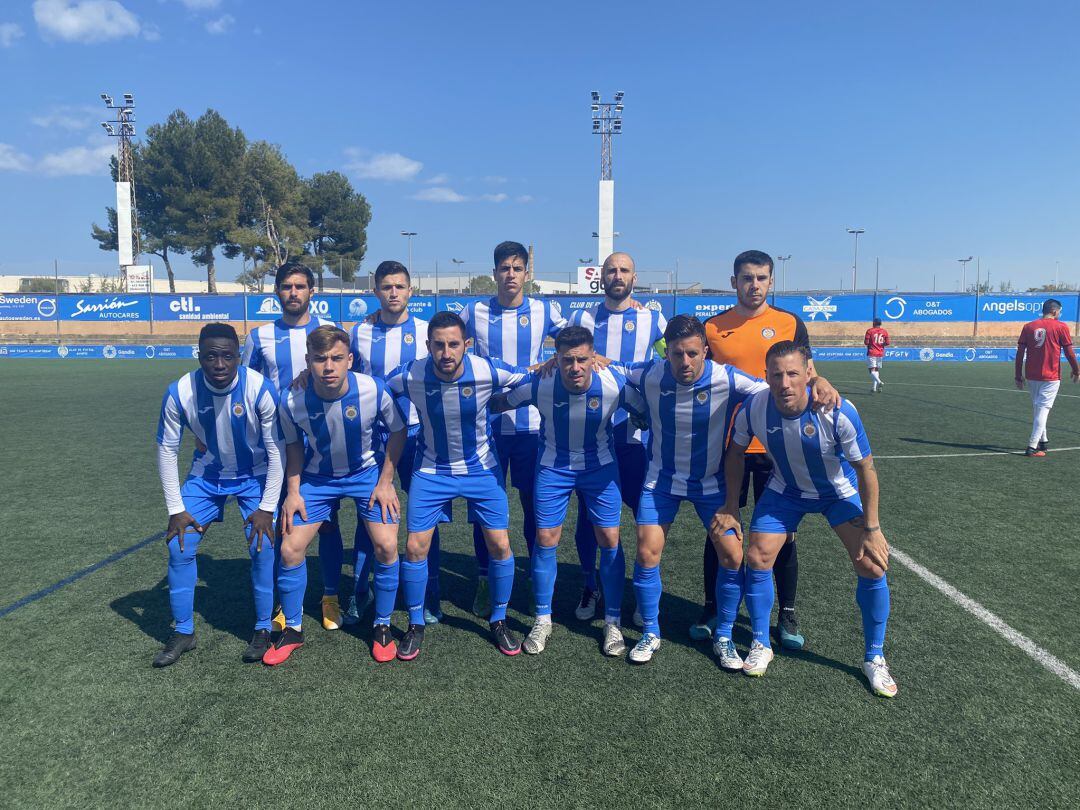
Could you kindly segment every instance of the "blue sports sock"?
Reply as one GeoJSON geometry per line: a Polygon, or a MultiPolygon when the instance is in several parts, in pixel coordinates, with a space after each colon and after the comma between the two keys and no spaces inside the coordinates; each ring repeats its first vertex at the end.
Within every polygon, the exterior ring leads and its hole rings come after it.
{"type": "Polygon", "coordinates": [[[256,621],[255,630],[270,630],[274,599],[274,570],[275,556],[274,549],[264,537],[262,544],[262,552],[257,551],[257,542],[249,542],[249,554],[251,558],[251,575],[256,621]]]}
{"type": "Polygon", "coordinates": [[[319,553],[320,567],[322,575],[324,596],[337,596],[344,554],[342,537],[340,529],[336,522],[325,522],[320,526],[319,537],[319,553]]]}
{"type": "Polygon", "coordinates": [[[474,551],[477,563],[477,571],[478,577],[486,577],[489,575],[490,563],[490,557],[484,537],[483,532],[479,524],[473,523],[473,537],[474,551]]]}
{"type": "Polygon", "coordinates": [[[277,581],[278,591],[287,626],[300,628],[302,625],[303,605],[307,583],[306,559],[300,562],[297,566],[289,567],[282,564],[277,581]]]}
{"type": "Polygon", "coordinates": [[[357,601],[362,601],[367,595],[374,556],[372,544],[363,520],[358,520],[354,536],[353,569],[353,593],[357,601]]]}
{"type": "Polygon", "coordinates": [[[428,562],[426,558],[419,561],[401,560],[400,565],[400,579],[402,584],[403,596],[409,615],[409,625],[424,625],[424,598],[428,577],[428,562]]]}
{"type": "Polygon", "coordinates": [[[530,558],[534,551],[537,532],[535,513],[534,493],[531,491],[525,491],[519,490],[519,498],[523,512],[523,532],[527,547],[530,558]]]}
{"type": "Polygon", "coordinates": [[[596,576],[596,560],[598,545],[593,526],[588,518],[587,509],[580,495],[578,495],[578,518],[575,533],[575,543],[584,580],[585,587],[595,591],[597,583],[596,576]]]}
{"type": "Polygon", "coordinates": [[[441,551],[439,531],[437,527],[433,533],[428,555],[428,582],[426,588],[426,604],[432,612],[437,612],[440,606],[441,596],[440,577],[441,551]]]}
{"type": "Polygon", "coordinates": [[[508,605],[512,592],[515,569],[515,559],[512,555],[503,560],[491,560],[489,569],[491,602],[491,611],[490,622],[505,620],[508,605]]]}
{"type": "Polygon", "coordinates": [[[393,563],[374,562],[374,605],[375,611],[374,625],[389,625],[395,604],[399,585],[399,561],[396,556],[393,563]]]}
{"type": "Polygon", "coordinates": [[[633,585],[637,602],[643,621],[643,631],[660,637],[660,630],[658,621],[659,611],[659,604],[662,591],[662,584],[659,566],[646,567],[635,561],[633,579],[633,585]]]}
{"type": "Polygon", "coordinates": [[[625,559],[622,547],[619,545],[614,548],[600,548],[600,578],[602,585],[605,610],[605,620],[618,623],[621,617],[621,608],[623,597],[625,574],[625,559]]]}
{"type": "Polygon", "coordinates": [[[169,543],[168,581],[170,603],[175,624],[175,631],[184,634],[194,633],[193,614],[194,591],[197,577],[196,550],[201,537],[196,531],[185,531],[184,551],[180,551],[178,540],[174,538],[169,543]]]}
{"type": "Polygon", "coordinates": [[[856,593],[856,600],[862,615],[865,645],[865,660],[870,660],[876,656],[882,656],[887,622],[890,610],[890,597],[886,575],[876,579],[859,576],[856,593]]]}
{"type": "Polygon", "coordinates": [[[537,545],[531,561],[531,572],[533,584],[533,591],[536,604],[536,616],[551,615],[553,595],[557,574],[557,546],[548,547],[537,545]]]}
{"type": "MultiPolygon", "coordinates": [[[[741,569],[731,569],[718,565],[714,594],[717,607],[717,623],[713,638],[733,638],[733,626],[738,614],[739,606],[743,596],[743,573],[741,569]]],[[[708,552],[716,553],[709,547],[708,552]]]]}
{"type": "Polygon", "coordinates": [[[754,569],[747,566],[745,580],[745,601],[750,620],[753,639],[766,647],[771,647],[769,632],[769,624],[775,595],[772,569],[754,569]]]}

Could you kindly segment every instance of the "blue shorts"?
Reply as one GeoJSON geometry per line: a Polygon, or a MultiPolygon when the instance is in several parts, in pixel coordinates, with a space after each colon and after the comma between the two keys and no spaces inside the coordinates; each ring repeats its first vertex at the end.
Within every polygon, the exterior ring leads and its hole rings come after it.
{"type": "Polygon", "coordinates": [[[189,476],[181,485],[181,495],[185,508],[199,524],[205,527],[209,523],[222,521],[225,505],[230,497],[235,498],[242,516],[245,520],[257,509],[262,499],[265,482],[265,477],[252,477],[212,482],[196,476],[189,476]]]}
{"type": "Polygon", "coordinates": [[[459,497],[466,499],[469,507],[470,519],[487,529],[509,529],[508,503],[503,482],[497,470],[487,470],[460,476],[448,475],[437,475],[417,470],[413,473],[408,495],[407,514],[407,524],[409,532],[423,532],[434,528],[437,524],[446,520],[446,516],[453,499],[459,497]]]}
{"type": "Polygon", "coordinates": [[[509,472],[511,485],[527,496],[532,494],[534,485],[538,459],[540,454],[539,437],[537,433],[521,432],[509,435],[495,434],[495,450],[500,462],[503,479],[509,472]]]}
{"type": "MultiPolygon", "coordinates": [[[[683,501],[687,500],[692,503],[704,527],[708,530],[715,513],[723,507],[726,501],[726,493],[673,495],[646,488],[642,493],[637,512],[636,521],[639,525],[662,525],[672,523],[683,501]]],[[[732,529],[724,534],[734,533],[732,529]]]]}
{"type": "Polygon", "coordinates": [[[299,526],[322,522],[329,519],[336,513],[340,500],[347,497],[352,498],[356,506],[358,519],[376,523],[397,522],[383,520],[380,504],[376,503],[369,510],[368,503],[379,478],[380,469],[377,464],[350,475],[338,478],[305,473],[301,474],[300,494],[305,503],[307,519],[301,519],[298,514],[294,516],[293,523],[299,526]]]}
{"type": "Polygon", "coordinates": [[[595,469],[578,471],[562,470],[541,466],[537,467],[534,493],[536,524],[538,528],[555,528],[563,525],[566,515],[571,493],[577,490],[585,505],[592,525],[602,527],[616,527],[620,525],[622,499],[620,491],[618,465],[613,463],[595,469]]]}
{"type": "Polygon", "coordinates": [[[832,527],[864,515],[858,493],[847,498],[807,499],[788,496],[767,487],[761,498],[756,502],[750,528],[752,532],[778,534],[795,532],[805,514],[823,513],[832,527]]]}

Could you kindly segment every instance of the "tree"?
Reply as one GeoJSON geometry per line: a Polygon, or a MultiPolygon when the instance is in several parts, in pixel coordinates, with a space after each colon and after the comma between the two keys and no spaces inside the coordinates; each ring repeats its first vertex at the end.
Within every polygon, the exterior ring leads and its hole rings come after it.
{"type": "Polygon", "coordinates": [[[493,294],[497,293],[497,285],[492,275],[479,275],[471,278],[469,284],[469,292],[473,294],[493,294]]]}
{"type": "Polygon", "coordinates": [[[1052,283],[1042,285],[1028,288],[1027,292],[1044,292],[1048,293],[1057,292],[1070,292],[1077,291],[1078,287],[1075,283],[1061,282],[1056,284],[1052,283]]]}
{"type": "Polygon", "coordinates": [[[327,270],[336,275],[344,282],[353,280],[366,251],[366,229],[371,219],[371,208],[364,196],[355,191],[347,178],[338,172],[331,171],[314,175],[305,182],[305,200],[308,211],[309,251],[317,260],[310,265],[318,277],[318,288],[323,290],[323,273],[327,270]]]}

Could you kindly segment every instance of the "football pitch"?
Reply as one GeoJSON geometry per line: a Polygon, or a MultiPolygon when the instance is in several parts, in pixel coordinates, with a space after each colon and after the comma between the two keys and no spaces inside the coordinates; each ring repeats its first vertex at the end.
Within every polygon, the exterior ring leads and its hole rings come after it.
{"type": "MultiPolygon", "coordinates": [[[[855,363],[822,364],[821,370],[857,405],[866,423],[882,486],[881,525],[897,553],[889,570],[893,602],[885,653],[901,690],[893,702],[872,697],[861,674],[862,638],[852,565],[822,517],[806,518],[799,535],[799,614],[808,649],[778,656],[762,680],[721,671],[707,643],[692,642],[686,632],[700,609],[703,529],[688,505],[680,513],[663,559],[662,648],[650,665],[638,667],[600,655],[601,624],[572,617],[581,582],[570,530],[563,533],[552,639],[543,655],[504,658],[487,641],[487,623],[470,615],[475,564],[463,507],[443,536],[444,623],[429,630],[420,659],[379,665],[370,658],[370,611],[358,631],[323,632],[319,624],[320,569],[311,549],[304,649],[277,669],[239,662],[252,625],[248,561],[235,505],[202,542],[196,598],[197,649],[166,670],[153,670],[149,662],[170,632],[163,529],[167,521],[152,447],[162,392],[192,361],[47,361],[0,362],[0,718],[0,781],[4,806],[529,806],[867,805],[1077,807],[1080,799],[1080,387],[1066,382],[1048,423],[1052,451],[1044,460],[1019,457],[1031,426],[1030,399],[1012,388],[1012,364],[885,364],[886,393],[870,395],[865,367],[855,363]]],[[[519,509],[510,530],[519,561],[510,624],[524,634],[532,622],[519,509]]],[[[627,514],[622,536],[629,564],[624,615],[631,644],[633,525],[627,514]]],[[[750,632],[743,612],[734,639],[745,652],[750,632]]],[[[348,547],[356,514],[350,505],[341,514],[348,547]]]]}

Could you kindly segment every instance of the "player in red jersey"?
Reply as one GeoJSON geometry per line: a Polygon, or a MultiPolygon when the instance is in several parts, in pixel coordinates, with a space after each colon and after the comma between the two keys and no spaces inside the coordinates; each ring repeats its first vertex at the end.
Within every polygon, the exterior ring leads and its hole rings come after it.
{"type": "Polygon", "coordinates": [[[1046,422],[1057,395],[1060,384],[1060,357],[1063,350],[1072,370],[1071,378],[1074,383],[1080,382],[1080,369],[1074,352],[1069,327],[1059,321],[1062,307],[1061,301],[1049,299],[1043,303],[1042,318],[1026,323],[1020,334],[1015,362],[1015,381],[1018,389],[1024,390],[1025,382],[1032,399],[1034,415],[1033,426],[1025,456],[1045,457],[1047,446],[1046,422]]]}
{"type": "Polygon", "coordinates": [[[867,362],[869,374],[872,380],[871,393],[878,392],[883,388],[884,384],[880,377],[880,372],[885,352],[885,348],[890,345],[889,333],[881,326],[881,318],[874,318],[872,327],[865,332],[864,339],[864,344],[867,348],[867,362]]]}

